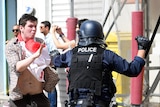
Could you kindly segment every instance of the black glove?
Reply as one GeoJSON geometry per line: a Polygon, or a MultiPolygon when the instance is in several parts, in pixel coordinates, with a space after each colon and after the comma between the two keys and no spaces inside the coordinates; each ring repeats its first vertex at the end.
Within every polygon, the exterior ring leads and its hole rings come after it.
{"type": "Polygon", "coordinates": [[[59,51],[58,50],[55,50],[51,51],[49,55],[50,55],[51,59],[51,63],[50,66],[55,69],[56,69],[56,68],[53,63],[53,59],[58,55],[60,55],[59,51]]]}
{"type": "Polygon", "coordinates": [[[149,45],[149,39],[143,36],[138,36],[134,39],[137,41],[138,46],[138,50],[146,50],[149,45]]]}
{"type": "Polygon", "coordinates": [[[50,56],[52,60],[55,56],[60,55],[59,51],[58,50],[55,50],[51,51],[49,55],[50,55],[50,56]]]}

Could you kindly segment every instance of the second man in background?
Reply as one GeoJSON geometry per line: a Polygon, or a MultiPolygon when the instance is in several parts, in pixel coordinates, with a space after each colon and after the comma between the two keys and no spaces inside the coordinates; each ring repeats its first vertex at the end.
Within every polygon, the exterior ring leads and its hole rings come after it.
{"type": "MultiPolygon", "coordinates": [[[[40,28],[40,32],[44,35],[44,39],[45,43],[47,46],[49,54],[50,54],[50,52],[54,51],[52,50],[57,50],[57,48],[54,43],[52,37],[51,32],[50,34],[51,23],[48,21],[44,21],[42,22],[41,23],[40,28]]],[[[57,91],[55,87],[55,91],[54,89],[51,93],[48,93],[48,97],[50,102],[50,107],[57,107],[57,91]]]]}

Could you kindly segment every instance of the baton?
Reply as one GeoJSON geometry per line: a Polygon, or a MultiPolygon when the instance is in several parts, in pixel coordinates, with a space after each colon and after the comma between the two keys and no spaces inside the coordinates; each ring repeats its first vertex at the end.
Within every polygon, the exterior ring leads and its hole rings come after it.
{"type": "Polygon", "coordinates": [[[147,57],[152,44],[154,39],[159,26],[160,22],[160,15],[159,17],[156,24],[155,28],[151,37],[151,40],[149,41],[149,45],[147,49],[146,48],[145,59],[147,57]]]}

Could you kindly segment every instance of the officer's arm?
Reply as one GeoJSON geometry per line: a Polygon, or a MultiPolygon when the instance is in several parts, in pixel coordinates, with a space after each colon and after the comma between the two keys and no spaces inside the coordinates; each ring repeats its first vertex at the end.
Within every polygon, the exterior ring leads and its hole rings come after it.
{"type": "Polygon", "coordinates": [[[69,67],[70,66],[71,58],[71,51],[72,50],[66,52],[66,53],[59,55],[58,54],[55,58],[54,56],[53,63],[56,68],[57,67],[62,67],[60,68],[69,67]]]}
{"type": "Polygon", "coordinates": [[[138,50],[137,56],[143,58],[144,60],[145,56],[145,52],[147,51],[143,50],[138,50]]]}

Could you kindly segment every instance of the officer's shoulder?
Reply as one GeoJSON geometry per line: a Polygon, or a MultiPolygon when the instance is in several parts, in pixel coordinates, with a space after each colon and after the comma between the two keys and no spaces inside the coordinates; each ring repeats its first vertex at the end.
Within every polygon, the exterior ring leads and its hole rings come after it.
{"type": "Polygon", "coordinates": [[[106,48],[104,51],[105,53],[110,54],[115,54],[117,53],[111,50],[106,48]]]}

